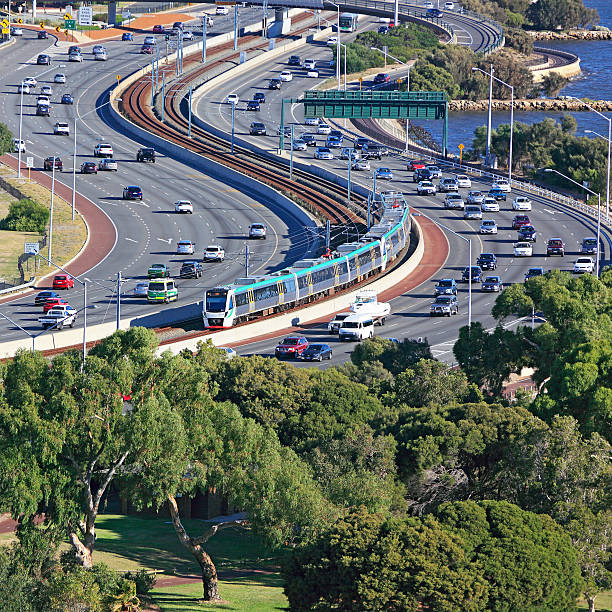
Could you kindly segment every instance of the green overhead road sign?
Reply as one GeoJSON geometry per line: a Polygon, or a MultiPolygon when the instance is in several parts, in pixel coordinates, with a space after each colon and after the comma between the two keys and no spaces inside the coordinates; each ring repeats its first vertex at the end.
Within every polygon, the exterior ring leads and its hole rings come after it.
{"type": "Polygon", "coordinates": [[[69,30],[76,30],[76,20],[72,19],[65,19],[64,22],[64,27],[69,30]]]}

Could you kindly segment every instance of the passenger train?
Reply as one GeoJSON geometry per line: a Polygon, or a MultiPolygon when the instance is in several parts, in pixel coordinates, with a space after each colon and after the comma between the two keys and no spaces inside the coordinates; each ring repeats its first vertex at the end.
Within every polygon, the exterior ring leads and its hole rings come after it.
{"type": "Polygon", "coordinates": [[[375,225],[357,242],[341,244],[335,249],[333,258],[306,259],[295,262],[291,267],[268,275],[257,277],[239,278],[232,285],[212,288],[205,291],[203,298],[203,320],[205,328],[228,328],[237,323],[263,315],[271,314],[313,301],[334,291],[339,291],[383,270],[410,243],[411,221],[408,204],[401,193],[381,194],[382,215],[379,223],[375,225]]]}

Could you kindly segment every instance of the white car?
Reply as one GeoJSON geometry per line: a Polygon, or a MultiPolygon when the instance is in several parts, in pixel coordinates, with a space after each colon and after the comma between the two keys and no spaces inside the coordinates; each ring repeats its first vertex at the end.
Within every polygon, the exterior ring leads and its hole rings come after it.
{"type": "Polygon", "coordinates": [[[112,146],[108,143],[98,143],[94,148],[94,157],[113,157],[113,150],[112,146]]]}
{"type": "Polygon", "coordinates": [[[41,88],[41,93],[42,95],[51,96],[53,93],[53,89],[50,85],[46,85],[41,88]]]}
{"type": "Polygon", "coordinates": [[[418,195],[434,195],[437,190],[435,185],[430,181],[422,181],[418,183],[417,190],[418,195]]]}
{"type": "Polygon", "coordinates": [[[492,184],[492,189],[499,189],[507,193],[511,191],[511,187],[509,182],[507,179],[501,178],[492,184]]]}
{"type": "Polygon", "coordinates": [[[195,249],[195,245],[192,241],[186,240],[181,240],[177,242],[177,251],[176,249],[177,254],[193,254],[195,249]]]}
{"type": "Polygon", "coordinates": [[[225,100],[225,103],[232,104],[236,104],[239,102],[239,98],[237,94],[233,93],[227,96],[225,100]]]}
{"type": "Polygon", "coordinates": [[[193,214],[193,207],[192,202],[185,200],[180,200],[175,203],[175,212],[178,213],[193,214]]]}
{"type": "Polygon", "coordinates": [[[225,251],[221,246],[217,245],[208,245],[204,251],[203,256],[204,261],[215,261],[222,262],[225,257],[225,251]]]}
{"type": "Polygon", "coordinates": [[[17,139],[19,138],[14,138],[13,141],[13,152],[14,152],[18,153],[19,151],[23,152],[27,151],[26,150],[25,142],[22,140],[17,139]]]}
{"type": "Polygon", "coordinates": [[[81,53],[70,53],[69,56],[69,62],[82,62],[83,58],[81,53]]]}
{"type": "Polygon", "coordinates": [[[143,42],[144,45],[156,45],[157,41],[156,37],[154,36],[146,36],[143,42]]]}
{"type": "Polygon", "coordinates": [[[194,36],[192,32],[190,31],[185,31],[183,34],[183,40],[188,40],[190,41],[194,39],[194,36]]]}
{"type": "Polygon", "coordinates": [[[94,60],[99,61],[106,61],[108,58],[106,51],[101,51],[103,52],[96,53],[94,56],[94,60]]]}
{"type": "Polygon", "coordinates": [[[514,244],[514,257],[531,257],[533,254],[533,248],[531,243],[527,242],[518,242],[514,244]]]}
{"type": "Polygon", "coordinates": [[[424,4],[424,8],[434,8],[434,5],[432,1],[430,0],[425,0],[424,4]]]}
{"type": "Polygon", "coordinates": [[[338,38],[335,36],[328,38],[327,42],[327,46],[334,46],[338,44],[338,38]]]}
{"type": "Polygon", "coordinates": [[[331,127],[327,124],[323,123],[319,123],[317,130],[317,133],[323,135],[329,135],[331,132],[331,127]]]}
{"type": "Polygon", "coordinates": [[[285,70],[281,72],[279,76],[280,80],[284,82],[288,82],[292,81],[293,77],[293,76],[292,72],[288,70],[285,70]]]}
{"type": "Polygon", "coordinates": [[[55,123],[54,128],[54,135],[63,135],[68,136],[70,135],[70,131],[69,124],[66,122],[59,122],[59,121],[55,123]]]}
{"type": "Polygon", "coordinates": [[[595,264],[593,259],[589,257],[581,257],[576,260],[573,270],[574,274],[585,273],[594,273],[595,264]]]}
{"type": "Polygon", "coordinates": [[[23,36],[23,29],[19,27],[12,27],[11,30],[11,35],[14,36],[23,36]]]}
{"type": "Polygon", "coordinates": [[[94,54],[101,52],[105,52],[106,50],[104,46],[102,45],[96,44],[98,45],[94,45],[92,49],[92,54],[96,55],[94,54]]]}
{"type": "Polygon", "coordinates": [[[133,297],[142,297],[146,298],[148,294],[148,282],[140,282],[135,285],[133,292],[133,297]]]}
{"type": "Polygon", "coordinates": [[[389,17],[382,17],[382,16],[378,18],[378,22],[381,23],[389,24],[391,20],[389,17]]]}
{"type": "Polygon", "coordinates": [[[315,68],[313,68],[308,70],[307,75],[308,78],[318,78],[319,76],[319,71],[315,68]]]}
{"type": "Polygon", "coordinates": [[[299,138],[294,140],[293,139],[292,146],[293,150],[296,151],[303,151],[307,150],[307,145],[305,141],[299,138]]]}
{"type": "Polygon", "coordinates": [[[481,208],[482,212],[500,212],[500,207],[498,203],[494,198],[489,196],[485,196],[483,201],[481,204],[481,208]]]}
{"type": "Polygon", "coordinates": [[[37,80],[33,77],[26,77],[23,81],[24,84],[29,85],[30,88],[35,88],[37,85],[37,80]]]}
{"type": "Polygon", "coordinates": [[[369,171],[370,169],[370,164],[369,160],[361,159],[355,159],[357,160],[353,161],[352,166],[351,165],[352,170],[361,171],[369,171]]]}
{"type": "Polygon", "coordinates": [[[317,147],[314,154],[314,159],[324,160],[322,159],[328,160],[332,160],[334,157],[332,151],[327,147],[317,147]]]}
{"type": "Polygon", "coordinates": [[[305,59],[302,65],[304,69],[308,70],[313,69],[316,67],[316,61],[312,59],[305,59]]]}
{"type": "Polygon", "coordinates": [[[31,89],[30,85],[24,82],[24,83],[19,84],[17,89],[18,93],[30,94],[31,90],[31,89]]]}
{"type": "Polygon", "coordinates": [[[517,196],[514,200],[512,204],[512,209],[518,211],[532,211],[532,203],[530,199],[525,196],[517,196]]]}
{"type": "Polygon", "coordinates": [[[98,169],[101,171],[118,171],[118,164],[116,160],[111,158],[102,159],[98,165],[98,169]]]}
{"type": "Polygon", "coordinates": [[[226,353],[226,357],[228,360],[238,356],[237,352],[234,349],[230,347],[215,347],[218,349],[225,352],[226,353]]]}
{"type": "Polygon", "coordinates": [[[482,220],[479,231],[480,234],[498,234],[498,229],[495,220],[482,220]]]}
{"type": "Polygon", "coordinates": [[[65,84],[66,82],[66,78],[65,74],[61,73],[57,73],[54,77],[54,82],[58,84],[65,84]]]}
{"type": "Polygon", "coordinates": [[[470,204],[475,204],[480,205],[483,203],[484,199],[484,195],[479,191],[469,191],[467,195],[467,203],[470,204]]]}
{"type": "Polygon", "coordinates": [[[305,125],[310,126],[318,126],[321,120],[317,117],[310,117],[305,119],[305,125]]]}
{"type": "Polygon", "coordinates": [[[37,98],[37,105],[50,105],[50,98],[47,96],[39,95],[37,98]]]}
{"type": "Polygon", "coordinates": [[[444,8],[446,10],[454,10],[455,7],[453,2],[451,1],[447,1],[446,3],[445,1],[444,8]]]}
{"type": "Polygon", "coordinates": [[[226,6],[220,5],[222,6],[217,6],[216,9],[215,14],[218,15],[227,15],[229,14],[229,10],[227,6],[226,6]]]}
{"type": "Polygon", "coordinates": [[[456,176],[458,187],[463,188],[471,188],[471,182],[470,178],[466,175],[462,174],[456,176]]]}

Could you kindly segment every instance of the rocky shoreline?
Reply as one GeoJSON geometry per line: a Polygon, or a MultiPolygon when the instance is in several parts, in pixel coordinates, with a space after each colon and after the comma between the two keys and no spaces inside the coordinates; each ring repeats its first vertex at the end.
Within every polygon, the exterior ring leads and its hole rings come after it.
{"type": "MultiPolygon", "coordinates": [[[[562,96],[558,98],[519,99],[514,101],[514,111],[535,111],[576,112],[590,110],[586,106],[579,101],[562,96]]],[[[448,107],[450,112],[482,112],[488,110],[488,100],[479,100],[475,101],[465,100],[451,100],[448,107]]],[[[584,100],[595,109],[601,112],[607,112],[612,111],[612,100],[584,100]]],[[[492,106],[493,110],[510,110],[510,100],[492,100],[492,106]]]]}
{"type": "Polygon", "coordinates": [[[601,30],[570,30],[566,32],[558,31],[527,31],[535,40],[546,40],[550,41],[555,40],[584,40],[588,41],[601,40],[612,40],[612,30],[605,29],[601,30]]]}

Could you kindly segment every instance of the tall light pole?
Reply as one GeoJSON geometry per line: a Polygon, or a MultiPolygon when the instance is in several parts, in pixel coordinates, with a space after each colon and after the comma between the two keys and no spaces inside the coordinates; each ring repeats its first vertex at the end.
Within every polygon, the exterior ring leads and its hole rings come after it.
{"type": "Polygon", "coordinates": [[[337,4],[328,0],[328,4],[334,5],[337,9],[337,28],[336,61],[336,68],[337,88],[338,92],[341,88],[340,81],[340,26],[340,5],[337,4]]]}
{"type": "Polygon", "coordinates": [[[604,119],[608,122],[608,143],[607,166],[607,175],[606,198],[606,215],[609,216],[610,212],[610,183],[611,161],[612,126],[612,118],[605,115],[595,109],[583,100],[573,96],[569,96],[570,98],[580,102],[604,119]]]}
{"type": "MultiPolygon", "coordinates": [[[[514,87],[497,77],[491,75],[493,79],[511,89],[510,125],[509,146],[508,176],[508,180],[511,187],[512,184],[512,169],[513,147],[513,134],[514,112],[514,87]]],[[[491,116],[491,100],[490,98],[489,107],[489,129],[487,138],[488,146],[487,156],[489,154],[490,146],[491,116]]],[[[472,67],[472,71],[478,71],[486,75],[490,74],[477,67],[472,67]]]]}
{"type": "MultiPolygon", "coordinates": [[[[598,137],[607,141],[608,141],[608,148],[610,151],[610,138],[604,136],[593,130],[584,130],[585,133],[588,133],[593,134],[598,137]]],[[[606,206],[606,216],[609,217],[610,213],[609,207],[609,203],[607,201],[606,206]]],[[[609,160],[608,163],[608,187],[609,185],[610,171],[609,160]]]]}
{"type": "Polygon", "coordinates": [[[556,170],[556,169],[547,168],[543,170],[548,173],[553,172],[569,181],[588,192],[598,197],[598,205],[597,228],[597,246],[595,268],[596,277],[599,277],[600,249],[601,220],[601,197],[599,193],[596,193],[584,185],[579,183],[568,176],[556,170]]]}
{"type": "Polygon", "coordinates": [[[52,181],[51,192],[50,215],[49,233],[48,242],[48,257],[51,261],[52,253],[53,224],[54,202],[55,173],[55,163],[58,158],[54,154],[52,164],[52,181]]]}
{"type": "MultiPolygon", "coordinates": [[[[77,145],[77,121],[98,110],[111,103],[111,99],[105,103],[95,108],[80,116],[75,116],[73,127],[74,134],[73,151],[73,174],[72,197],[72,220],[75,220],[75,207],[76,185],[76,167],[77,145]]],[[[116,98],[116,102],[122,102],[121,98],[116,98]]]]}

